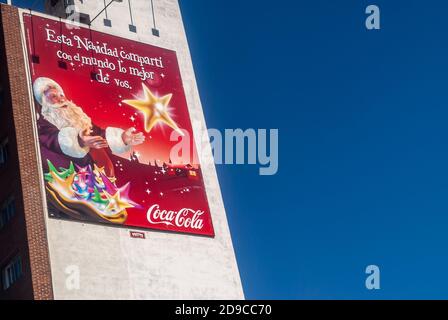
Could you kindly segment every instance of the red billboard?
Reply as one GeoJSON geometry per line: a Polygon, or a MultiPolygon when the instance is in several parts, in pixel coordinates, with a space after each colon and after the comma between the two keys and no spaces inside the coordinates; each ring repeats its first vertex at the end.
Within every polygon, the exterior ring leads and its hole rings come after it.
{"type": "Polygon", "coordinates": [[[24,13],[23,17],[26,45],[33,91],[36,120],[49,215],[52,218],[109,224],[122,226],[214,236],[214,232],[200,165],[194,147],[190,161],[173,161],[170,156],[173,148],[183,136],[194,137],[177,58],[174,51],[91,30],[84,27],[76,28],[62,22],[24,13]]]}

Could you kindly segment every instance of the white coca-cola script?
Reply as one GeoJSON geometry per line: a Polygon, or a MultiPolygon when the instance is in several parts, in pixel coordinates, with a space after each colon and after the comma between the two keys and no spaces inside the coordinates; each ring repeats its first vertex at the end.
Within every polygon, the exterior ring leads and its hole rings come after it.
{"type": "Polygon", "coordinates": [[[161,207],[157,204],[152,205],[147,212],[147,220],[152,224],[164,224],[168,226],[176,226],[180,228],[186,228],[202,230],[203,226],[203,220],[201,217],[204,213],[204,211],[187,208],[183,208],[177,211],[159,209],[161,207]]]}

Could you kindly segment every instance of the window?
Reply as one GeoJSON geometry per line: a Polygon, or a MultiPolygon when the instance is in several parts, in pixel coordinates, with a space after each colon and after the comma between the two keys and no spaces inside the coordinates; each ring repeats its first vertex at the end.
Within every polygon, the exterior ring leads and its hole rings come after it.
{"type": "Polygon", "coordinates": [[[6,290],[11,287],[14,283],[18,281],[22,275],[22,260],[21,256],[16,256],[10,263],[3,268],[2,273],[2,277],[3,289],[6,290]]]}
{"type": "Polygon", "coordinates": [[[8,140],[7,138],[0,141],[0,166],[3,166],[7,161],[9,153],[8,150],[8,140]]]}
{"type": "Polygon", "coordinates": [[[83,13],[79,13],[79,21],[80,23],[90,25],[91,21],[90,20],[90,15],[88,14],[83,13]]]}
{"type": "Polygon", "coordinates": [[[12,219],[15,214],[16,211],[15,206],[15,200],[13,196],[11,196],[1,205],[0,210],[0,230],[12,219]]]}

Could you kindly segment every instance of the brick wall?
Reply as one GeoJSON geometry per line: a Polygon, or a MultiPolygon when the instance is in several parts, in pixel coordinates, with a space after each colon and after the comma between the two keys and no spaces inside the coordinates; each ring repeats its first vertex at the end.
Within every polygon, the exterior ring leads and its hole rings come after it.
{"type": "Polygon", "coordinates": [[[17,288],[6,294],[5,298],[18,298],[44,300],[53,298],[51,275],[48,246],[42,197],[40,189],[39,169],[33,130],[32,116],[29,101],[28,84],[21,40],[20,22],[17,8],[5,5],[0,5],[1,12],[0,23],[2,27],[0,45],[4,44],[4,55],[7,59],[1,63],[2,76],[5,80],[4,86],[5,94],[5,108],[12,107],[12,114],[5,113],[3,128],[9,132],[12,148],[16,145],[18,150],[13,150],[6,180],[1,176],[0,192],[6,192],[2,181],[7,181],[23,195],[18,202],[18,214],[16,220],[9,227],[11,231],[0,237],[1,243],[6,243],[4,250],[0,249],[0,263],[10,255],[9,251],[14,252],[14,248],[23,254],[25,276],[17,284],[17,288]]]}

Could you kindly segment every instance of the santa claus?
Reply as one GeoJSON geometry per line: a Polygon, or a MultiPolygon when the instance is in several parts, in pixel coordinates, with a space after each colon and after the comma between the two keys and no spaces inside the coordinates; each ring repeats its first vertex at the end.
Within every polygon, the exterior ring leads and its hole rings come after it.
{"type": "Polygon", "coordinates": [[[37,122],[42,159],[45,171],[48,169],[47,160],[51,161],[55,166],[67,168],[71,162],[81,166],[91,165],[95,164],[100,167],[104,167],[108,176],[114,176],[113,165],[110,158],[112,154],[118,155],[130,153],[132,146],[141,145],[145,140],[143,133],[136,133],[134,128],[125,129],[110,127],[103,129],[93,124],[91,118],[78,106],[67,99],[61,86],[50,78],[40,77],[35,80],[33,86],[34,96],[41,108],[39,113],[37,122]]]}

